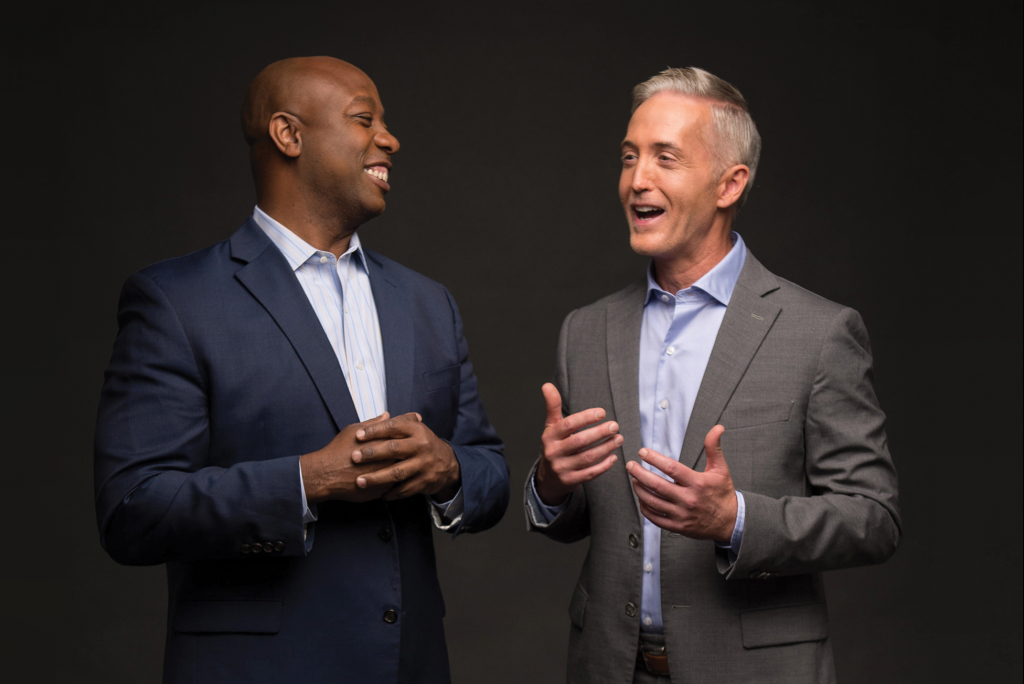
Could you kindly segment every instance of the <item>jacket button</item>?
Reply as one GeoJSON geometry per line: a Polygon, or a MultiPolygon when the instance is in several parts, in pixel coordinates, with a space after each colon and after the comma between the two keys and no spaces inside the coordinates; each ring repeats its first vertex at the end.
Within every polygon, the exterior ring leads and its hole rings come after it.
{"type": "Polygon", "coordinates": [[[635,605],[631,602],[626,604],[625,609],[627,616],[631,617],[635,617],[637,613],[637,609],[635,605]]]}
{"type": "Polygon", "coordinates": [[[251,551],[251,546],[248,544],[245,544],[241,545],[240,550],[242,554],[249,554],[251,551]]]}
{"type": "Polygon", "coordinates": [[[274,550],[278,552],[284,551],[283,550],[285,546],[285,545],[283,541],[276,541],[274,544],[274,550]]]}
{"type": "Polygon", "coordinates": [[[383,615],[383,619],[386,623],[391,624],[395,623],[398,619],[398,615],[396,611],[391,609],[387,609],[383,615]]]}
{"type": "Polygon", "coordinates": [[[390,542],[393,536],[392,530],[388,527],[382,527],[378,532],[378,536],[385,542],[390,542]]]}
{"type": "Polygon", "coordinates": [[[637,548],[639,544],[638,537],[634,534],[631,533],[628,538],[629,545],[633,548],[637,548]]]}
{"type": "Polygon", "coordinates": [[[253,544],[252,545],[252,552],[255,553],[261,553],[263,550],[261,543],[257,542],[253,544]]]}
{"type": "Polygon", "coordinates": [[[264,551],[268,553],[272,553],[274,550],[274,545],[270,542],[264,542],[262,545],[264,551]]]}

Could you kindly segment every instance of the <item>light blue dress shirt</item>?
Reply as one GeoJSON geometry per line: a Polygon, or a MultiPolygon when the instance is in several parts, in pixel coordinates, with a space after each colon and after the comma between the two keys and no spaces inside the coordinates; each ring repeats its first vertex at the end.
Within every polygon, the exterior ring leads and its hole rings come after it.
{"type": "MultiPolygon", "coordinates": [[[[381,333],[364,254],[357,233],[352,234],[348,250],[339,257],[310,245],[256,206],[253,212],[253,218],[284,256],[313,308],[336,355],[350,392],[360,422],[373,418],[387,410],[386,381],[381,333]]],[[[435,525],[445,531],[460,521],[463,510],[462,488],[451,501],[439,504],[428,497],[435,525]]],[[[307,503],[300,470],[300,483],[304,525],[317,520],[315,505],[311,509],[307,503]]]]}
{"type": "MultiPolygon", "coordinates": [[[[642,320],[639,365],[639,388],[641,445],[670,458],[678,459],[694,403],[723,318],[747,254],[742,238],[732,232],[733,248],[719,263],[690,287],[672,294],[662,290],[655,280],[653,262],[648,270],[648,291],[642,320]]],[[[661,603],[660,563],[661,528],[643,518],[644,549],[642,569],[641,630],[660,634],[663,630],[661,603]]],[[[729,551],[730,558],[734,559],[742,540],[745,512],[744,496],[737,491],[737,518],[730,544],[721,546],[729,551]]],[[[548,523],[565,507],[548,507],[541,503],[531,480],[532,498],[548,523]]],[[[662,472],[643,462],[643,467],[667,478],[662,472]]]]}

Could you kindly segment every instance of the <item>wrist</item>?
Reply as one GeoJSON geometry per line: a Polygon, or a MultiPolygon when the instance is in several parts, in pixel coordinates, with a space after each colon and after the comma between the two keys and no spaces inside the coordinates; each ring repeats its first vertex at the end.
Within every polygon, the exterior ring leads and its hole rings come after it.
{"type": "Polygon", "coordinates": [[[572,490],[566,490],[551,474],[546,467],[546,462],[542,459],[534,475],[534,488],[541,502],[545,505],[551,507],[556,507],[562,505],[568,498],[572,490]]]}

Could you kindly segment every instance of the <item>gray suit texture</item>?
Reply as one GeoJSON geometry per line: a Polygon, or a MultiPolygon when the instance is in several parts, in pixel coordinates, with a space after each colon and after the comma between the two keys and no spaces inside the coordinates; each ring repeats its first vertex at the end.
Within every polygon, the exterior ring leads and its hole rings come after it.
{"type": "MultiPolygon", "coordinates": [[[[772,275],[749,253],[716,338],[678,459],[698,471],[705,469],[704,437],[716,423],[726,427],[721,444],[736,487],[746,502],[744,538],[735,561],[712,543],[661,531],[661,582],[664,631],[673,684],[712,682],[835,682],[822,571],[882,562],[894,552],[901,536],[896,473],[887,448],[883,414],[875,397],[869,340],[860,315],[772,275]]],[[[590,548],[570,603],[569,682],[629,684],[633,679],[639,634],[643,546],[642,517],[625,468],[625,459],[637,461],[641,445],[638,382],[640,334],[647,285],[644,281],[569,314],[561,330],[555,380],[566,415],[593,407],[605,408],[608,420],[618,421],[625,442],[612,469],[578,489],[550,525],[534,510],[532,496],[525,495],[528,528],[567,544],[590,537],[590,548]]]]}

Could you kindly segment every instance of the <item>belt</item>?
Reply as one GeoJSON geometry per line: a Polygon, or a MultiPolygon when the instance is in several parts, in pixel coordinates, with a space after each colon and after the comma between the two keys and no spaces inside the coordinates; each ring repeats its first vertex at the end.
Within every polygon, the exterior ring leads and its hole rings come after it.
{"type": "Polygon", "coordinates": [[[643,637],[638,647],[636,665],[637,669],[643,669],[649,673],[658,676],[669,676],[669,665],[666,647],[662,644],[649,643],[645,643],[643,637]]]}

